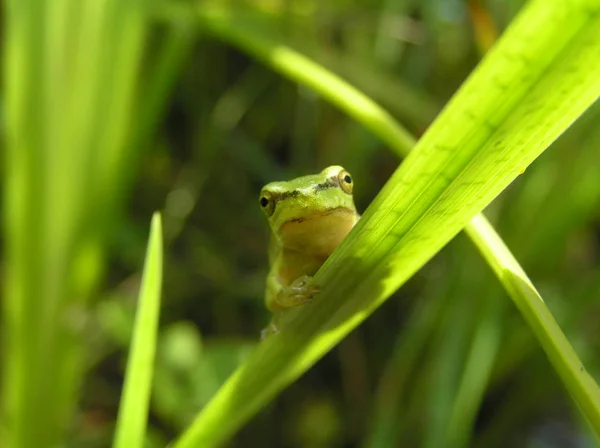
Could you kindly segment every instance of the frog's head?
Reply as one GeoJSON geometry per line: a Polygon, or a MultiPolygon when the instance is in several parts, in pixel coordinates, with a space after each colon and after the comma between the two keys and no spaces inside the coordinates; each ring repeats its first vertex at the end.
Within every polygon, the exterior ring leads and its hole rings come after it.
{"type": "Polygon", "coordinates": [[[273,233],[280,241],[282,246],[292,249],[305,250],[311,245],[320,246],[339,243],[355,223],[358,217],[353,198],[353,178],[342,166],[330,166],[318,174],[300,177],[286,182],[272,182],[263,187],[259,199],[259,203],[268,220],[273,233]]]}

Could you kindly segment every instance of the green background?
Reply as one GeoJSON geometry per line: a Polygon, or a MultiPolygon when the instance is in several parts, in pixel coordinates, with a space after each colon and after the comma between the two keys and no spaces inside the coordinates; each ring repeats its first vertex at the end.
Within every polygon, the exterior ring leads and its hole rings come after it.
{"type": "MultiPolygon", "coordinates": [[[[69,121],[65,135],[77,149],[78,102],[106,119],[131,115],[129,124],[87,133],[90,142],[107,137],[106,148],[133,148],[122,163],[105,162],[109,189],[75,191],[66,185],[60,200],[78,196],[81,228],[93,228],[90,248],[101,239],[101,256],[93,249],[72,288],[88,291],[83,344],[83,374],[75,416],[68,420],[66,447],[101,447],[111,445],[132,331],[150,218],[156,209],[162,212],[164,235],[164,279],[147,446],[163,446],[181,432],[253,348],[270,317],[262,302],[267,265],[268,225],[258,205],[258,194],[263,184],[316,172],[331,164],[342,164],[355,178],[354,195],[359,212],[365,209],[400,163],[396,155],[372,134],[313,92],[290,81],[199,27],[193,18],[178,13],[178,7],[153,10],[147,32],[136,35],[126,13],[153,9],[143,2],[128,2],[109,24],[123,30],[107,46],[128,61],[137,59],[138,69],[132,68],[136,95],[98,81],[128,71],[108,51],[88,75],[113,98],[125,99],[122,105],[89,106],[84,92],[76,91],[70,113],[54,118],[69,121]],[[104,268],[96,267],[96,257],[108,260],[104,268]]],[[[460,234],[370,317],[249,422],[230,442],[230,446],[296,447],[415,446],[540,447],[594,447],[594,438],[530,330],[485,262],[465,236],[460,234]]],[[[374,0],[296,1],[259,0],[239,7],[280,38],[356,86],[389,111],[415,138],[421,135],[521,7],[521,1],[374,0]]],[[[600,205],[600,105],[594,105],[491,204],[486,214],[542,295],[553,314],[593,377],[599,378],[600,205]]],[[[39,215],[68,216],[70,208],[55,205],[39,215]]],[[[69,174],[69,154],[48,153],[69,174]]],[[[31,164],[43,173],[46,165],[33,154],[31,164]]],[[[37,310],[32,326],[45,321],[45,310],[37,310]]],[[[5,72],[10,72],[11,52],[5,49],[5,72]]],[[[35,136],[36,121],[21,124],[35,136]]],[[[35,75],[52,79],[43,66],[35,75]]],[[[12,219],[9,197],[4,220],[12,219]]],[[[34,196],[30,203],[33,217],[38,212],[34,196]]],[[[76,52],[76,48],[61,48],[63,56],[76,52]]],[[[83,33],[74,24],[64,32],[83,33]]]]}

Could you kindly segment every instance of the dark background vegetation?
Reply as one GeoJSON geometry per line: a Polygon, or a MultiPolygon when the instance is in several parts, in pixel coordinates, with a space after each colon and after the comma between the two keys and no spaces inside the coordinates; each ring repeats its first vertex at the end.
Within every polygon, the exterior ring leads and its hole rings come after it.
{"type": "MultiPolygon", "coordinates": [[[[305,88],[299,87],[247,56],[199,31],[190,41],[168,102],[167,110],[131,177],[133,188],[123,220],[113,237],[104,295],[96,302],[87,345],[91,360],[79,413],[72,429],[71,446],[108,446],[114,427],[150,217],[154,210],[163,211],[166,247],[164,288],[157,366],[152,401],[150,446],[160,446],[181,432],[253,346],[270,317],[263,304],[268,226],[256,202],[262,184],[315,172],[331,164],[341,164],[354,175],[356,204],[362,212],[401,161],[365,130],[305,88]]],[[[525,323],[468,239],[461,234],[372,316],[250,422],[229,445],[270,447],[443,446],[448,434],[458,433],[465,446],[581,447],[594,445],[579,414],[525,323]]],[[[272,19],[290,44],[326,65],[378,101],[418,138],[520,7],[520,1],[341,1],[294,3],[296,10],[286,11],[286,2],[260,1],[252,5],[272,19]]],[[[598,206],[600,198],[599,107],[592,108],[485,212],[533,280],[590,371],[598,378],[599,324],[598,206]]],[[[150,50],[161,41],[166,25],[155,25],[150,50]]]]}

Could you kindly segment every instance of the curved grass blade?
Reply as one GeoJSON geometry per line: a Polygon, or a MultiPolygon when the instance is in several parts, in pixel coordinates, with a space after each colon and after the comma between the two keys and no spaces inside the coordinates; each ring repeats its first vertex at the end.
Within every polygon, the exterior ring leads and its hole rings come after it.
{"type": "Polygon", "coordinates": [[[115,437],[113,445],[116,448],[140,448],[144,446],[144,442],[150,398],[160,309],[160,300],[162,280],[162,268],[163,252],[161,219],[159,213],[155,213],[152,219],[150,234],[140,291],[133,334],[118,417],[115,437]]]}
{"type": "Polygon", "coordinates": [[[526,274],[505,244],[489,224],[476,217],[465,229],[475,243],[486,260],[507,291],[526,321],[533,331],[557,373],[571,395],[581,408],[595,430],[600,435],[600,389],[594,380],[585,368],[544,302],[526,274]],[[478,231],[473,231],[476,224],[478,231]]]}
{"type": "MultiPolygon", "coordinates": [[[[319,304],[290,312],[284,330],[278,335],[260,346],[246,364],[234,374],[178,443],[178,447],[215,445],[224,440],[276,393],[296,378],[378,306],[432,256],[507,185],[599,96],[600,83],[594,75],[600,64],[594,56],[600,47],[593,31],[599,24],[599,2],[574,2],[567,8],[539,1],[532,2],[449,105],[369,208],[360,223],[316,276],[316,281],[323,286],[319,304]]],[[[250,50],[270,48],[268,61],[276,67],[294,71],[296,79],[319,78],[323,73],[302,74],[308,67],[290,69],[300,61],[289,49],[249,33],[227,14],[219,13],[202,17],[209,29],[224,38],[250,50]]],[[[378,133],[387,143],[409,141],[393,121],[364,98],[351,97],[352,104],[346,104],[345,92],[328,76],[324,81],[325,88],[335,91],[327,97],[346,110],[350,110],[373,130],[379,125],[378,133]]]]}

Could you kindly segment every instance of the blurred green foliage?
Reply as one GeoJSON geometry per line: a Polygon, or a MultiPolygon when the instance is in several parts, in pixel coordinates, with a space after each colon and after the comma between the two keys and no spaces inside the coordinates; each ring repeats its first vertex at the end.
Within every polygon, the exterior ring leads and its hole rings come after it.
{"type": "MultiPolygon", "coordinates": [[[[69,423],[67,447],[108,447],[112,438],[132,328],[149,218],[155,209],[163,212],[165,240],[163,301],[147,446],[163,446],[181,431],[252,349],[269,317],[263,305],[268,229],[256,201],[262,184],[316,171],[329,164],[341,164],[354,174],[356,204],[363,211],[399,163],[396,157],[371,135],[311,92],[282,78],[256,61],[203,33],[190,22],[153,16],[144,45],[131,135],[125,141],[142,153],[119,172],[117,196],[128,190],[122,214],[107,206],[105,280],[95,298],[82,336],[85,374],[75,418],[69,423]]],[[[596,444],[527,326],[473,246],[461,235],[345,340],[255,418],[233,440],[230,446],[249,446],[248,440],[266,447],[443,446],[448,439],[458,446],[588,447],[596,444]]],[[[489,38],[504,29],[521,6],[522,1],[372,0],[339,0],[335,2],[256,0],[248,7],[265,15],[296,47],[341,75],[381,104],[418,137],[479,60],[489,38]]],[[[595,378],[600,378],[599,300],[600,108],[597,103],[487,210],[487,214],[542,294],[555,317],[595,378]]]]}

